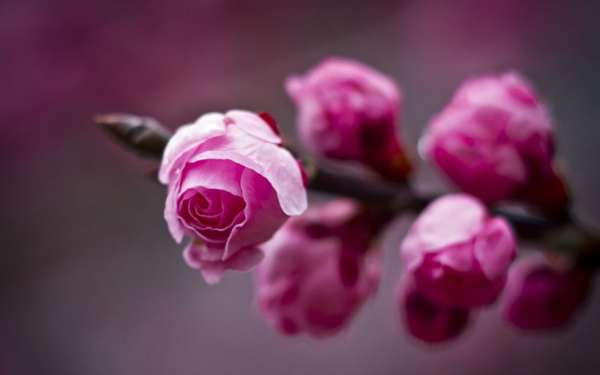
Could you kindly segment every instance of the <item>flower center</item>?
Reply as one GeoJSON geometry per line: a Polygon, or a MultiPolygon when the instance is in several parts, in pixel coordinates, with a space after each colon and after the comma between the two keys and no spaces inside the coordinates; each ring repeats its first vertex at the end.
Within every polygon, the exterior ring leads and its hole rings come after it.
{"type": "Polygon", "coordinates": [[[233,227],[244,219],[244,209],[246,205],[243,199],[224,190],[197,188],[186,191],[180,199],[178,210],[180,216],[187,226],[206,236],[211,237],[219,232],[219,238],[223,235],[228,235],[233,227]]]}

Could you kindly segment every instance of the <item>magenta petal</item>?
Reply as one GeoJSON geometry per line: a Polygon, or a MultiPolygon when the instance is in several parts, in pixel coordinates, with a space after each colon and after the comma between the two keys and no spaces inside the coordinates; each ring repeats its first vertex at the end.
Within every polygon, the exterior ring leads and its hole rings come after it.
{"type": "Polygon", "coordinates": [[[419,292],[413,281],[408,281],[404,280],[401,284],[398,290],[397,297],[401,307],[401,314],[404,324],[413,337],[431,344],[439,343],[454,339],[460,335],[467,327],[470,313],[469,309],[457,307],[449,307],[439,306],[432,302],[419,292]]]}
{"type": "Polygon", "coordinates": [[[219,261],[214,263],[208,263],[201,268],[201,273],[203,277],[207,284],[213,285],[219,282],[223,276],[226,270],[225,265],[219,261]]]}
{"type": "Polygon", "coordinates": [[[260,263],[264,256],[263,252],[257,248],[253,248],[249,249],[244,249],[238,252],[231,257],[226,260],[227,268],[234,270],[241,271],[246,271],[250,269],[260,263]]]}
{"type": "Polygon", "coordinates": [[[212,249],[205,245],[197,241],[192,241],[185,249],[183,253],[184,260],[191,268],[200,269],[203,277],[208,284],[214,284],[219,281],[227,269],[242,271],[248,270],[260,262],[263,258],[263,253],[259,249],[253,248],[245,249],[237,253],[232,257],[226,261],[221,261],[223,251],[219,249],[212,249]]]}
{"type": "Polygon", "coordinates": [[[255,246],[268,240],[287,219],[287,215],[282,210],[276,197],[273,193],[273,188],[266,179],[250,169],[246,169],[243,174],[241,184],[245,200],[247,203],[245,211],[246,220],[232,229],[231,235],[226,245],[225,258],[226,259],[234,254],[240,249],[247,246],[255,246]]]}
{"type": "Polygon", "coordinates": [[[184,259],[188,265],[192,268],[202,268],[204,264],[209,263],[220,262],[223,255],[223,250],[219,248],[213,248],[200,242],[195,240],[191,242],[186,247],[183,252],[184,259]]]}
{"type": "Polygon", "coordinates": [[[202,250],[198,247],[202,245],[195,244],[192,242],[184,249],[183,254],[184,259],[186,263],[189,267],[197,269],[201,268],[202,261],[201,258],[201,254],[202,250]]]}
{"type": "Polygon", "coordinates": [[[198,187],[208,190],[223,190],[235,196],[241,197],[242,193],[240,185],[241,177],[244,167],[241,165],[229,160],[203,160],[201,161],[187,164],[183,172],[181,186],[178,190],[182,193],[189,189],[194,189],[198,187]]]}
{"type": "Polygon", "coordinates": [[[265,122],[260,116],[253,112],[238,110],[230,110],[225,115],[226,118],[233,120],[233,123],[245,132],[252,136],[269,143],[280,144],[282,141],[279,135],[274,132],[270,125],[265,122]]]}
{"type": "Polygon", "coordinates": [[[464,242],[470,241],[480,227],[482,221],[487,215],[485,207],[475,198],[466,194],[454,194],[442,197],[436,200],[432,203],[424,210],[415,223],[416,233],[422,244],[424,251],[435,251],[464,242]]]}
{"type": "Polygon", "coordinates": [[[475,240],[474,249],[474,254],[477,259],[482,270],[489,279],[505,276],[508,269],[516,254],[516,241],[512,229],[505,219],[497,217],[489,220],[484,226],[475,240]]]}
{"type": "Polygon", "coordinates": [[[219,260],[214,262],[204,260],[205,254],[210,251],[205,244],[193,241],[184,249],[183,256],[185,261],[191,268],[200,269],[202,275],[206,282],[210,285],[218,283],[226,270],[225,264],[219,260]]]}
{"type": "Polygon", "coordinates": [[[164,217],[167,223],[168,228],[172,236],[177,243],[181,243],[182,240],[185,234],[185,227],[182,223],[178,216],[177,203],[177,190],[179,182],[174,182],[167,187],[168,191],[166,200],[164,213],[164,217]]]}
{"type": "Polygon", "coordinates": [[[186,229],[186,233],[193,237],[198,237],[209,243],[220,243],[224,245],[229,237],[234,226],[243,222],[245,217],[244,212],[246,205],[242,197],[235,196],[223,190],[206,190],[202,188],[191,189],[182,194],[179,200],[178,211],[178,217],[181,223],[186,229]]]}
{"type": "Polygon", "coordinates": [[[177,172],[177,168],[181,168],[185,162],[186,157],[189,157],[192,150],[203,142],[214,137],[225,134],[226,129],[223,120],[223,115],[218,113],[210,113],[202,116],[192,124],[180,127],[170,139],[165,149],[159,173],[159,181],[164,184],[168,183],[172,175],[177,172]]]}
{"type": "Polygon", "coordinates": [[[237,130],[233,127],[229,127],[227,134],[217,148],[204,151],[191,158],[189,162],[195,162],[203,160],[230,160],[254,171],[268,180],[277,194],[282,210],[288,215],[299,215],[307,208],[307,199],[306,190],[303,185],[302,176],[295,159],[288,151],[274,144],[256,141],[240,134],[241,130],[237,130]]]}
{"type": "Polygon", "coordinates": [[[468,272],[474,267],[473,246],[472,242],[466,242],[447,247],[447,248],[437,254],[435,258],[442,266],[448,267],[460,272],[468,272]]]}

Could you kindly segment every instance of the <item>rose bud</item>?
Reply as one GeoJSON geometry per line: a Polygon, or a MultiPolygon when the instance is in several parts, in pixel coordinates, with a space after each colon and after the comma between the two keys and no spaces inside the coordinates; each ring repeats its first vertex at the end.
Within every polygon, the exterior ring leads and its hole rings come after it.
{"type": "Polygon", "coordinates": [[[404,278],[401,282],[397,293],[397,297],[400,308],[402,321],[412,336],[428,343],[441,343],[458,337],[466,328],[469,321],[470,312],[469,308],[441,306],[434,304],[417,289],[414,280],[410,276],[404,278]]]}
{"type": "Polygon", "coordinates": [[[556,271],[549,266],[545,259],[535,256],[531,256],[520,260],[511,268],[501,305],[501,313],[505,319],[517,327],[524,330],[536,330],[553,329],[561,327],[568,323],[574,316],[587,297],[590,288],[591,276],[588,271],[573,269],[563,273],[556,271]]]}
{"type": "Polygon", "coordinates": [[[414,277],[417,288],[433,303],[445,306],[455,306],[471,308],[494,303],[505,284],[508,269],[516,254],[516,240],[511,228],[505,219],[498,217],[491,217],[483,203],[474,197],[464,194],[453,194],[439,198],[430,204],[415,221],[401,245],[401,254],[405,271],[414,277]]]}
{"type": "Polygon", "coordinates": [[[405,180],[411,168],[401,147],[395,125],[399,126],[402,103],[400,89],[391,78],[361,63],[347,59],[329,57],[303,76],[293,76],[288,78],[285,83],[286,90],[297,106],[299,135],[304,145],[314,153],[327,158],[360,161],[388,180],[399,181],[405,180]]]}
{"type": "Polygon", "coordinates": [[[518,74],[511,72],[497,76],[486,76],[469,79],[460,86],[448,106],[432,120],[420,143],[420,153],[435,164],[463,191],[476,196],[488,204],[505,200],[522,200],[547,212],[564,211],[569,202],[566,186],[560,173],[553,165],[554,147],[554,133],[551,119],[545,106],[541,103],[532,87],[518,74]]]}
{"type": "Polygon", "coordinates": [[[200,117],[195,123],[180,127],[167,144],[159,173],[159,180],[169,186],[164,215],[173,238],[180,244],[184,236],[191,237],[191,243],[183,253],[189,265],[200,269],[207,283],[216,283],[227,269],[246,270],[257,264],[263,256],[257,246],[271,237],[291,215],[300,215],[307,206],[306,190],[298,163],[288,151],[281,147],[281,139],[272,120],[247,111],[233,110],[224,114],[212,113],[200,117]]]}
{"type": "Polygon", "coordinates": [[[347,326],[364,302],[376,291],[380,275],[378,252],[369,249],[372,232],[369,227],[369,220],[354,202],[346,200],[336,200],[323,205],[309,208],[304,215],[291,218],[273,238],[262,246],[266,257],[256,270],[256,306],[265,318],[283,335],[294,335],[303,332],[318,338],[335,334],[347,326]]]}

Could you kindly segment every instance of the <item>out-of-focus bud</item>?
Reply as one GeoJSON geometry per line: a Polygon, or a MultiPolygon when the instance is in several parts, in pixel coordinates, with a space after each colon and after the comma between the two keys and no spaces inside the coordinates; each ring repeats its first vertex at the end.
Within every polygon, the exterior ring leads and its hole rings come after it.
{"type": "Polygon", "coordinates": [[[441,343],[458,337],[466,328],[469,321],[470,311],[468,308],[439,306],[432,302],[418,290],[412,277],[408,276],[403,279],[398,289],[397,296],[400,308],[402,321],[412,336],[427,343],[441,343]]]}
{"type": "Polygon", "coordinates": [[[277,232],[273,238],[262,246],[265,256],[256,271],[256,306],[265,318],[283,335],[292,335],[304,332],[315,337],[324,337],[337,333],[347,325],[365,301],[376,291],[380,275],[379,254],[369,248],[372,233],[367,216],[354,202],[346,200],[336,200],[323,205],[309,208],[302,216],[292,218],[277,232]]]}
{"type": "Polygon", "coordinates": [[[399,124],[402,102],[400,90],[391,78],[359,62],[338,58],[328,58],[315,67],[304,76],[291,76],[286,81],[285,86],[290,97],[295,101],[298,111],[298,126],[301,140],[312,152],[328,158],[344,160],[355,160],[365,164],[388,180],[397,181],[405,180],[411,168],[399,141],[395,126],[399,124]]]}
{"type": "Polygon", "coordinates": [[[516,254],[516,241],[512,229],[505,219],[498,217],[490,217],[486,208],[480,200],[466,194],[454,194],[438,198],[425,209],[413,224],[401,246],[401,254],[405,271],[413,276],[418,289],[433,303],[444,306],[457,306],[471,308],[493,303],[497,298],[505,284],[508,269],[516,254]]]}
{"type": "Polygon", "coordinates": [[[545,211],[554,212],[564,211],[569,202],[567,188],[559,170],[553,165],[554,147],[554,132],[549,114],[531,86],[518,73],[511,72],[496,76],[486,76],[469,79],[459,87],[449,105],[432,120],[420,143],[420,153],[434,163],[465,192],[476,196],[488,203],[513,199],[525,201],[545,211]]]}
{"type": "Polygon", "coordinates": [[[504,318],[517,327],[524,330],[533,330],[555,329],[563,326],[571,320],[587,297],[591,281],[591,275],[589,271],[585,270],[574,269],[561,273],[551,268],[545,259],[540,256],[531,256],[518,261],[511,269],[502,301],[501,312],[504,318]]]}
{"type": "Polygon", "coordinates": [[[147,117],[141,117],[128,114],[110,113],[108,114],[101,114],[96,116],[94,122],[126,146],[143,155],[147,156],[160,157],[164,150],[169,139],[172,135],[170,131],[161,125],[157,120],[147,117]]]}

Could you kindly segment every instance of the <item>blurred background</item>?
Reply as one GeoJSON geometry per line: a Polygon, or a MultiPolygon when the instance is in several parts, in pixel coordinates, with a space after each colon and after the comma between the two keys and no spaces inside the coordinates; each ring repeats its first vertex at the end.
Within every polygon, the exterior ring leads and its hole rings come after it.
{"type": "MultiPolygon", "coordinates": [[[[575,213],[586,223],[600,229],[600,3],[596,0],[408,0],[404,1],[236,0],[77,0],[0,0],[0,239],[0,375],[45,374],[371,374],[600,374],[600,287],[593,291],[586,307],[572,325],[557,333],[523,334],[503,323],[495,307],[479,313],[471,330],[454,342],[434,348],[412,340],[402,328],[393,296],[399,277],[398,245],[411,218],[398,219],[385,235],[385,274],[377,297],[364,307],[348,331],[327,341],[279,337],[254,310],[251,273],[229,273],[218,286],[210,287],[181,260],[181,247],[173,242],[162,219],[165,189],[147,179],[143,171],[154,163],[139,159],[114,143],[91,124],[94,113],[119,111],[155,117],[172,128],[195,119],[204,112],[234,108],[269,111],[278,121],[284,134],[294,140],[294,107],[283,91],[283,79],[290,73],[302,73],[326,56],[335,55],[359,59],[389,74],[399,82],[406,97],[402,128],[407,144],[414,146],[429,118],[442,108],[463,78],[479,73],[518,69],[534,83],[553,111],[558,130],[559,148],[575,198],[575,213]]],[[[422,165],[417,179],[422,188],[440,191],[446,189],[426,165],[422,165]]]]}

